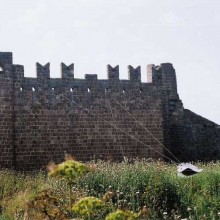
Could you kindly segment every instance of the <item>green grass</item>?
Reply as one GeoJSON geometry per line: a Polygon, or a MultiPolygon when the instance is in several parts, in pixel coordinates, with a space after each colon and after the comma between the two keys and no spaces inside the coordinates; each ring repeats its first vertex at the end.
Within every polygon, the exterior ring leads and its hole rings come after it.
{"type": "MultiPolygon", "coordinates": [[[[108,201],[109,206],[108,210],[123,209],[127,209],[138,212],[146,205],[147,215],[146,219],[220,219],[220,163],[197,164],[199,167],[204,169],[204,171],[191,177],[186,178],[178,177],[175,165],[159,162],[135,161],[132,163],[114,163],[98,161],[94,172],[90,173],[78,180],[73,190],[76,199],[85,196],[93,196],[102,198],[105,193],[110,191],[114,193],[112,199],[108,201]]],[[[10,171],[0,171],[0,202],[1,214],[0,219],[4,220],[23,219],[28,208],[27,204],[41,191],[48,188],[52,189],[62,197],[64,197],[63,202],[65,205],[65,196],[69,193],[65,182],[49,178],[45,173],[23,174],[10,171]]],[[[99,218],[104,220],[104,217],[99,218]]]]}
{"type": "Polygon", "coordinates": [[[193,215],[192,219],[218,219],[220,212],[220,163],[201,164],[197,164],[198,166],[204,168],[203,172],[194,176],[186,178],[178,177],[177,174],[175,165],[159,163],[149,163],[136,161],[132,164],[120,163],[122,164],[98,163],[96,173],[90,174],[79,181],[78,185],[82,188],[87,188],[90,194],[96,196],[100,196],[110,188],[112,191],[117,192],[117,203],[121,203],[122,206],[128,207],[135,211],[140,210],[143,206],[147,206],[149,210],[149,215],[153,218],[163,218],[167,215],[170,219],[171,217],[188,218],[193,215]]]}

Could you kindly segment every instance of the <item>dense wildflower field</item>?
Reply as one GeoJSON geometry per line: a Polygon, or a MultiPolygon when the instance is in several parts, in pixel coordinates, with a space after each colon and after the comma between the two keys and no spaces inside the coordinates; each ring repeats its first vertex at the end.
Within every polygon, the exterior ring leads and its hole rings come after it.
{"type": "Polygon", "coordinates": [[[220,163],[195,164],[204,171],[191,177],[181,177],[177,175],[177,168],[175,164],[170,164],[159,161],[157,162],[151,162],[144,160],[139,160],[127,161],[120,163],[115,163],[99,161],[93,161],[87,164],[79,163],[73,160],[69,160],[59,165],[49,164],[49,176],[47,172],[38,172],[25,174],[7,170],[0,171],[0,220],[24,219],[28,220],[57,219],[94,219],[101,220],[152,219],[220,219],[220,163]]]}

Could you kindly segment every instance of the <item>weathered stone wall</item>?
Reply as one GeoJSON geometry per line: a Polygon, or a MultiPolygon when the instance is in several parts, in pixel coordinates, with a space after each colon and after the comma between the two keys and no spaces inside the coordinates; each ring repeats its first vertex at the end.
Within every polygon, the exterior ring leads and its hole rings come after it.
{"type": "Polygon", "coordinates": [[[163,112],[163,137],[164,135],[163,145],[166,147],[163,147],[166,160],[170,161],[170,159],[176,161],[177,159],[173,154],[171,149],[172,145],[172,141],[171,124],[171,119],[173,112],[178,110],[179,109],[183,109],[183,106],[181,101],[177,92],[177,86],[175,69],[173,68],[172,64],[168,63],[164,63],[159,66],[152,65],[148,65],[147,69],[148,73],[147,77],[148,81],[153,83],[154,84],[159,86],[162,98],[163,112]]]}
{"type": "Polygon", "coordinates": [[[175,155],[179,155],[179,159],[182,161],[194,161],[198,160],[203,161],[220,160],[220,126],[192,112],[186,109],[185,109],[181,111],[176,111],[172,116],[171,127],[170,131],[171,135],[171,144],[172,150],[175,155]]]}
{"type": "Polygon", "coordinates": [[[13,167],[14,163],[14,131],[13,122],[14,118],[13,109],[13,85],[12,62],[12,53],[0,53],[0,108],[0,158],[0,162],[4,167],[9,168],[13,167]]]}
{"type": "MultiPolygon", "coordinates": [[[[36,67],[37,71],[37,78],[32,78],[24,77],[24,70],[22,65],[11,65],[11,80],[10,88],[14,93],[6,96],[13,96],[13,103],[10,103],[14,116],[10,118],[10,125],[14,127],[10,134],[14,136],[14,143],[10,143],[10,147],[14,150],[14,166],[19,170],[44,169],[46,165],[50,161],[60,162],[63,158],[65,153],[73,155],[80,160],[88,160],[94,157],[103,159],[122,160],[124,156],[132,158],[139,157],[143,157],[162,158],[163,152],[162,146],[135,121],[134,118],[150,131],[160,142],[163,142],[163,134],[162,101],[160,88],[152,83],[141,83],[140,67],[135,69],[129,65],[129,80],[119,80],[119,67],[112,68],[109,64],[107,68],[108,74],[108,80],[98,80],[96,75],[86,75],[84,79],[74,79],[74,65],[67,66],[62,63],[61,68],[62,78],[50,79],[50,74],[49,63],[44,66],[37,63],[36,67]],[[133,119],[129,114],[133,115],[133,119]]],[[[3,85],[1,89],[3,91],[8,90],[4,85],[4,81],[1,81],[3,85]]],[[[0,164],[5,167],[5,162],[0,164]]],[[[7,140],[12,139],[7,136],[7,140]]]]}
{"type": "Polygon", "coordinates": [[[36,63],[37,78],[24,77],[24,68],[20,65],[14,65],[12,61],[12,53],[0,53],[0,167],[15,168],[19,170],[45,169],[49,161],[59,162],[63,160],[65,153],[73,155],[80,160],[88,160],[94,158],[114,160],[122,160],[124,156],[129,158],[142,157],[155,159],[160,158],[164,159],[164,155],[170,159],[176,159],[163,146],[167,148],[180,160],[184,161],[195,160],[205,160],[220,159],[220,137],[219,126],[189,111],[185,110],[177,92],[176,74],[172,64],[166,63],[157,66],[148,64],[148,83],[142,83],[140,68],[128,67],[129,80],[119,80],[119,67],[112,68],[109,64],[107,67],[108,79],[104,80],[98,80],[96,75],[85,75],[85,79],[74,79],[74,65],[67,66],[61,62],[61,78],[50,78],[50,64],[43,65],[36,63]]]}

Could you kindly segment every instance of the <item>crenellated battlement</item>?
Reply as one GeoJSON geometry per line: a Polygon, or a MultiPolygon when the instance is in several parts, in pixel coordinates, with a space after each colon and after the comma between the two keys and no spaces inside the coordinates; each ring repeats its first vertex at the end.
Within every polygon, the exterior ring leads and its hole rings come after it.
{"type": "MultiPolygon", "coordinates": [[[[147,73],[148,83],[141,83],[141,67],[139,66],[135,68],[130,65],[128,67],[128,80],[120,80],[119,66],[112,67],[111,65],[107,65],[107,74],[108,78],[104,80],[99,80],[98,75],[94,74],[85,74],[85,79],[78,79],[74,77],[74,64],[67,65],[61,62],[61,78],[50,78],[50,63],[43,65],[39,63],[36,63],[36,73],[37,77],[35,78],[24,77],[24,67],[21,65],[14,65],[12,59],[12,53],[8,52],[0,52],[0,68],[1,78],[4,78],[4,73],[8,72],[7,73],[11,72],[11,74],[5,74],[5,77],[13,77],[14,83],[19,84],[25,89],[29,87],[26,83],[34,84],[38,87],[42,86],[44,87],[47,85],[48,88],[55,84],[60,87],[67,87],[68,90],[72,83],[73,84],[71,88],[74,86],[77,87],[86,85],[91,86],[101,87],[105,87],[104,90],[112,88],[114,90],[117,88],[122,88],[124,89],[129,87],[134,89],[134,88],[145,91],[143,87],[150,86],[166,86],[165,84],[173,85],[176,86],[175,79],[175,71],[172,66],[172,64],[162,64],[159,66],[152,65],[148,65],[147,69],[147,73]]],[[[99,89],[102,90],[102,88],[99,89]]]]}
{"type": "Polygon", "coordinates": [[[45,81],[45,82],[50,79],[50,63],[48,63],[45,65],[44,66],[38,63],[36,63],[36,67],[37,77],[39,81],[45,81]]]}
{"type": "Polygon", "coordinates": [[[133,68],[130,64],[128,67],[128,76],[129,80],[134,81],[139,81],[140,83],[141,79],[141,68],[139,65],[137,68],[133,68]]]}
{"type": "MultiPolygon", "coordinates": [[[[141,82],[141,68],[139,65],[136,69],[130,65],[128,67],[128,80],[120,80],[119,73],[119,66],[114,67],[114,68],[109,65],[107,67],[108,79],[98,79],[98,74],[85,74],[84,79],[74,78],[74,64],[67,65],[61,62],[61,78],[50,78],[50,63],[43,65],[36,63],[36,67],[37,77],[24,77],[24,67],[20,65],[12,65],[12,72],[13,80],[15,87],[16,96],[18,100],[22,99],[21,104],[22,102],[24,106],[26,102],[24,99],[31,93],[36,94],[31,96],[35,98],[35,102],[37,101],[37,97],[41,95],[43,91],[48,93],[47,100],[54,99],[53,96],[60,94],[64,94],[67,95],[71,94],[78,95],[76,94],[86,95],[88,94],[94,96],[104,96],[108,95],[112,93],[120,95],[128,95],[135,94],[139,96],[141,95],[159,97],[160,95],[160,91],[162,88],[162,82],[155,81],[155,75],[153,81],[148,83],[141,82]]],[[[152,74],[157,75],[157,72],[152,74]]]]}
{"type": "Polygon", "coordinates": [[[209,143],[203,131],[201,138],[198,134],[198,140],[206,140],[191,143],[187,140],[194,140],[195,130],[199,134],[201,128],[213,128],[206,131],[208,135],[214,137],[218,136],[214,123],[209,123],[191,113],[185,111],[177,93],[176,74],[172,64],[164,63],[158,66],[151,64],[147,66],[147,76],[148,82],[141,82],[141,67],[128,66],[128,80],[120,79],[119,65],[113,67],[107,64],[107,79],[99,79],[97,74],[85,74],[84,79],[75,78],[74,64],[67,65],[62,62],[60,68],[61,78],[50,78],[50,63],[43,65],[36,62],[36,77],[24,77],[24,66],[13,64],[13,54],[9,52],[0,52],[0,167],[14,168],[22,170],[44,169],[49,161],[60,162],[63,158],[65,152],[75,156],[80,160],[87,160],[94,158],[120,160],[124,157],[134,158],[141,157],[158,159],[163,157],[164,153],[163,144],[179,155],[180,146],[192,146],[198,150],[201,143],[207,142],[207,150],[212,146],[216,153],[218,145],[212,139],[209,143]]]}
{"type": "Polygon", "coordinates": [[[67,66],[63,63],[61,63],[61,75],[63,79],[67,79],[68,80],[72,78],[74,78],[74,64],[69,64],[71,65],[67,66]]]}
{"type": "Polygon", "coordinates": [[[14,96],[15,101],[20,105],[24,106],[29,104],[34,105],[41,105],[49,107],[62,104],[63,100],[61,97],[68,97],[70,101],[74,97],[79,99],[89,100],[88,105],[92,103],[90,102],[101,97],[105,99],[111,96],[116,97],[121,97],[125,100],[133,99],[136,97],[142,99],[150,97],[156,100],[161,98],[162,90],[175,90],[175,71],[172,66],[172,64],[161,64],[160,66],[148,65],[147,69],[148,83],[141,82],[141,67],[139,66],[135,68],[130,65],[128,67],[128,80],[121,80],[120,77],[119,65],[113,67],[108,64],[107,67],[107,79],[98,79],[98,74],[85,74],[84,79],[74,78],[74,64],[67,65],[62,62],[60,66],[61,72],[61,78],[50,78],[50,63],[43,65],[39,63],[36,63],[36,77],[24,77],[24,67],[21,65],[14,65],[12,59],[12,53],[0,53],[0,67],[2,68],[0,80],[6,78],[10,81],[6,81],[13,84],[14,96]]]}
{"type": "Polygon", "coordinates": [[[12,65],[13,61],[12,55],[13,56],[11,52],[0,52],[0,66],[4,68],[4,67],[8,65],[12,65]]]}

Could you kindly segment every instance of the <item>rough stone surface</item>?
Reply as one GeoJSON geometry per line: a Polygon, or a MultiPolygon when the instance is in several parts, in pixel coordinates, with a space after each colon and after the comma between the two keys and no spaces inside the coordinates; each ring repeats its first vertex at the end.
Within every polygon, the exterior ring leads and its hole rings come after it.
{"type": "Polygon", "coordinates": [[[176,74],[172,64],[166,63],[159,66],[148,65],[148,83],[142,83],[140,67],[135,68],[128,66],[129,80],[119,80],[119,66],[113,67],[107,65],[108,79],[99,81],[97,75],[86,74],[84,79],[74,79],[74,64],[67,66],[61,62],[61,78],[50,78],[50,64],[43,65],[36,63],[37,78],[24,77],[24,66],[12,64],[12,53],[0,52],[0,167],[5,168],[13,168],[20,170],[44,169],[49,161],[59,162],[63,160],[65,153],[73,155],[80,160],[84,161],[96,158],[119,161],[124,157],[133,158],[143,158],[164,159],[163,154],[172,159],[174,158],[164,149],[163,144],[181,160],[205,160],[220,159],[220,130],[219,126],[183,108],[182,103],[177,93],[176,74]]]}

